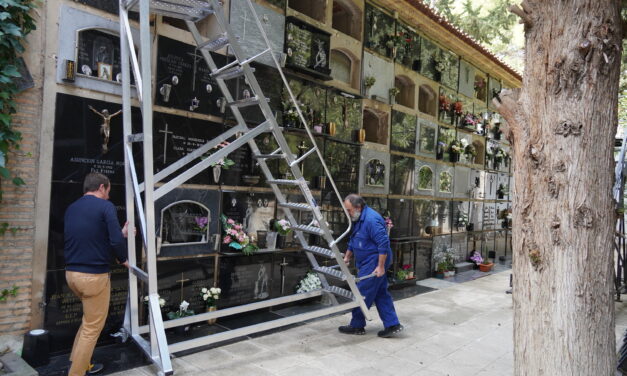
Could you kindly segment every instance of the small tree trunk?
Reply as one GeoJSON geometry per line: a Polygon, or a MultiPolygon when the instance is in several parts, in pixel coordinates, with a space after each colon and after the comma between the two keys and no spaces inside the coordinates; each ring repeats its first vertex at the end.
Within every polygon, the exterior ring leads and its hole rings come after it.
{"type": "Polygon", "coordinates": [[[611,193],[613,181],[613,149],[617,120],[617,104],[622,34],[618,0],[583,0],[559,1],[525,0],[520,8],[511,9],[525,22],[526,44],[526,64],[522,90],[502,93],[495,103],[510,127],[506,133],[513,146],[514,192],[513,196],[514,352],[515,375],[583,375],[613,375],[616,363],[614,327],[613,278],[615,208],[611,193]]]}

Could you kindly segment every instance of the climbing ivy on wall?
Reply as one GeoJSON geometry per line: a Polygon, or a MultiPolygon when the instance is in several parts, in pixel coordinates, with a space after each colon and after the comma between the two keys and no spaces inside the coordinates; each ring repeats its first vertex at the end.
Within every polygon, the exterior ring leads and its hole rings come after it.
{"type": "MultiPolygon", "coordinates": [[[[17,81],[21,76],[18,70],[18,57],[24,50],[23,42],[25,38],[35,27],[34,20],[30,13],[36,5],[35,0],[0,0],[0,127],[0,182],[10,179],[14,185],[23,185],[25,181],[7,168],[9,151],[20,149],[21,133],[15,129],[12,121],[17,109],[15,98],[19,91],[17,81]]],[[[0,228],[0,235],[4,234],[6,230],[14,230],[6,223],[1,223],[0,228]]],[[[0,202],[2,199],[2,191],[0,187],[0,202]]]]}

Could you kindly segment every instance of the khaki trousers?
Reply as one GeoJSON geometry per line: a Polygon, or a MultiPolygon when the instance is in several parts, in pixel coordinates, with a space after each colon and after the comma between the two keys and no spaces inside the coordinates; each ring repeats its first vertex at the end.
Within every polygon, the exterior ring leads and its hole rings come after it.
{"type": "Polygon", "coordinates": [[[98,338],[104,326],[108,313],[110,297],[110,278],[109,273],[96,274],[84,273],[72,271],[66,271],[66,279],[69,287],[82,301],[83,310],[82,323],[76,335],[71,354],[70,359],[72,363],[68,376],[84,376],[89,367],[92,355],[98,338]]]}

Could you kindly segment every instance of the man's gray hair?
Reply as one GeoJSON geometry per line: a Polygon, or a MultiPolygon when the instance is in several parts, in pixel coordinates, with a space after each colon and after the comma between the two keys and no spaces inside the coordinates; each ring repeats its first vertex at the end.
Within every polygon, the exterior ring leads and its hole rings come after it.
{"type": "Polygon", "coordinates": [[[344,201],[348,201],[353,207],[358,208],[363,208],[366,204],[365,200],[360,196],[356,194],[349,194],[345,199],[344,201]]]}

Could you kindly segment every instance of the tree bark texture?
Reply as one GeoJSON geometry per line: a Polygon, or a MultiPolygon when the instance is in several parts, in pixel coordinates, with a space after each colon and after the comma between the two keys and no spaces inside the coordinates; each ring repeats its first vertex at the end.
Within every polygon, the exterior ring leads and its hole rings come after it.
{"type": "Polygon", "coordinates": [[[516,11],[525,25],[526,61],[522,89],[502,92],[495,104],[510,126],[506,133],[514,149],[513,230],[514,374],[534,376],[613,375],[616,363],[614,326],[613,279],[615,208],[612,196],[613,172],[613,149],[617,120],[617,103],[622,34],[618,0],[526,0],[516,11]]]}

